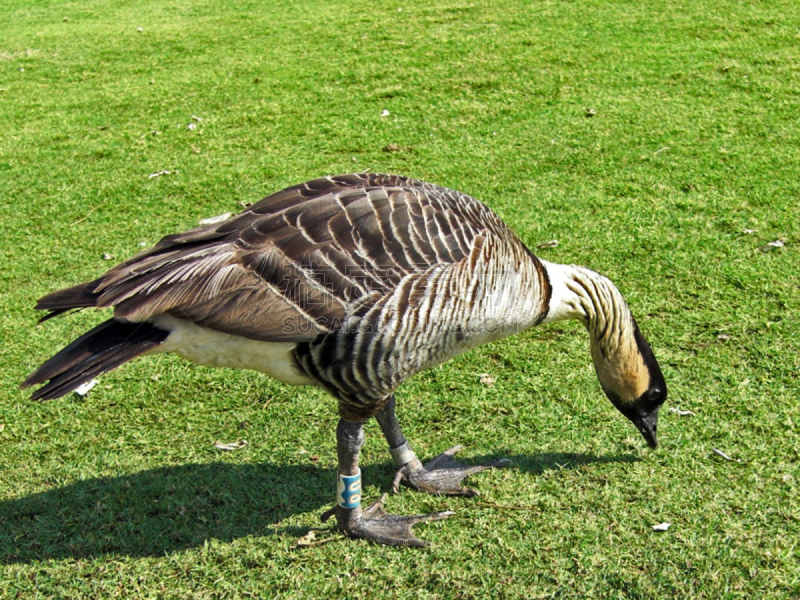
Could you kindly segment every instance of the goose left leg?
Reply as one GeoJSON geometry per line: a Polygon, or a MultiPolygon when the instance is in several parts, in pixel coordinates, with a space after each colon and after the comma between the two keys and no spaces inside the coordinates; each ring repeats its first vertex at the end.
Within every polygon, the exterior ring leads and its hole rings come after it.
{"type": "Polygon", "coordinates": [[[411,530],[413,525],[422,521],[443,519],[453,515],[451,511],[439,512],[425,515],[407,516],[388,514],[382,509],[386,494],[366,509],[361,510],[361,474],[358,465],[360,450],[364,442],[363,423],[341,419],[337,427],[337,446],[339,465],[337,492],[337,504],[322,515],[323,522],[335,515],[338,529],[351,537],[367,539],[386,545],[423,547],[430,545],[415,536],[411,530]]]}
{"type": "Polygon", "coordinates": [[[467,465],[456,461],[453,456],[464,447],[460,445],[454,446],[423,465],[411,449],[397,421],[395,410],[395,399],[393,395],[383,408],[376,414],[376,418],[390,447],[390,451],[396,463],[400,468],[395,476],[392,489],[393,493],[398,493],[400,483],[425,492],[441,495],[456,495],[472,497],[480,494],[475,490],[461,485],[461,481],[468,476],[487,469],[502,467],[509,465],[511,461],[502,458],[478,465],[467,465]]]}

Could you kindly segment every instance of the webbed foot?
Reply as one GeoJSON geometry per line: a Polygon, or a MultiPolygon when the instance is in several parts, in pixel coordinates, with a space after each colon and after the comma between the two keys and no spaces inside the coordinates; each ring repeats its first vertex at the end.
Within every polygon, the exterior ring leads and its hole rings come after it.
{"type": "Polygon", "coordinates": [[[401,468],[394,477],[392,488],[393,493],[398,493],[400,482],[413,488],[433,494],[442,495],[457,495],[470,497],[479,495],[478,491],[461,485],[461,481],[466,477],[475,473],[488,469],[503,467],[512,463],[507,459],[494,460],[480,465],[467,465],[458,462],[452,457],[464,447],[457,445],[447,450],[423,466],[418,460],[412,461],[401,468]]]}
{"type": "Polygon", "coordinates": [[[424,515],[406,516],[387,514],[383,508],[386,493],[380,499],[362,511],[360,507],[352,509],[348,509],[337,505],[322,514],[323,523],[332,516],[336,516],[338,529],[350,537],[370,540],[384,545],[399,546],[428,547],[429,543],[416,537],[411,530],[412,526],[422,521],[439,520],[447,518],[453,515],[452,511],[438,512],[424,515]]]}

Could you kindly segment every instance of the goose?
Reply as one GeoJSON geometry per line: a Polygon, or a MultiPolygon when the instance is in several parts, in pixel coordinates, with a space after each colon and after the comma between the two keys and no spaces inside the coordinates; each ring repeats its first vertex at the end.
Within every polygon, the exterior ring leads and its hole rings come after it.
{"type": "Polygon", "coordinates": [[[466,476],[509,463],[503,459],[472,466],[455,461],[456,445],[424,465],[414,453],[396,418],[395,389],[406,379],[475,347],[542,324],[573,318],[583,323],[589,335],[590,353],[602,390],[613,405],[636,426],[649,446],[656,447],[658,414],[668,392],[659,364],[618,289],[609,279],[588,268],[553,263],[537,258],[493,211],[477,200],[461,192],[405,177],[374,172],[324,177],[278,191],[229,219],[164,237],[159,243],[109,270],[95,280],[50,293],[39,300],[36,309],[49,311],[40,321],[83,307],[113,308],[113,315],[63,348],[26,378],[21,388],[43,383],[31,396],[43,400],[61,397],[93,378],[141,355],[173,352],[200,365],[253,369],[291,385],[317,385],[338,401],[336,503],[322,518],[335,517],[336,527],[347,535],[388,545],[426,546],[411,530],[416,523],[450,517],[451,511],[412,516],[393,515],[385,511],[386,494],[366,508],[361,507],[361,473],[358,465],[365,421],[375,416],[398,469],[391,491],[403,484],[428,493],[471,496],[477,492],[460,484],[466,476]]]}

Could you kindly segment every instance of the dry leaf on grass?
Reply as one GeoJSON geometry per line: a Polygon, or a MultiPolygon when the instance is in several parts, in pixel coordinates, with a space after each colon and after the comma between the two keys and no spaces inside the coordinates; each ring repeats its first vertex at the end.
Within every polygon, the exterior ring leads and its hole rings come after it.
{"type": "Polygon", "coordinates": [[[240,440],[236,442],[230,443],[224,443],[218,440],[214,442],[214,446],[218,449],[226,451],[233,451],[238,450],[247,446],[248,442],[245,440],[240,440]]]}
{"type": "Polygon", "coordinates": [[[763,246],[759,248],[760,251],[765,253],[773,250],[777,248],[785,247],[785,240],[779,239],[774,241],[770,242],[763,246]]]}
{"type": "Polygon", "coordinates": [[[308,548],[322,545],[327,543],[337,538],[331,537],[317,540],[314,530],[309,530],[307,534],[299,538],[296,544],[295,548],[308,548]]]}
{"type": "Polygon", "coordinates": [[[495,384],[496,380],[495,378],[491,376],[487,373],[482,373],[480,376],[480,383],[488,387],[489,387],[495,384]]]}
{"type": "Polygon", "coordinates": [[[301,537],[297,541],[297,546],[308,546],[315,541],[316,537],[314,530],[310,530],[307,534],[301,537]]]}

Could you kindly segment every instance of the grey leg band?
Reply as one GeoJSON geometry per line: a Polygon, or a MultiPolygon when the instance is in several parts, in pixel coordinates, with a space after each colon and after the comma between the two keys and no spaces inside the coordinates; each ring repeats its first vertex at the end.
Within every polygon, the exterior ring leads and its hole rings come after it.
{"type": "Polygon", "coordinates": [[[397,466],[403,466],[415,459],[417,457],[406,440],[406,442],[397,448],[390,448],[390,452],[397,466]]]}

